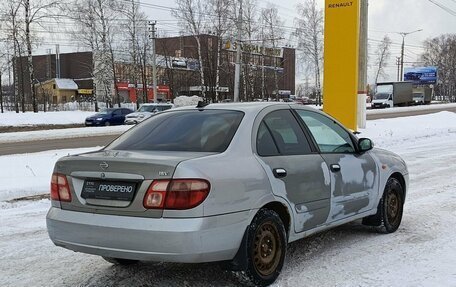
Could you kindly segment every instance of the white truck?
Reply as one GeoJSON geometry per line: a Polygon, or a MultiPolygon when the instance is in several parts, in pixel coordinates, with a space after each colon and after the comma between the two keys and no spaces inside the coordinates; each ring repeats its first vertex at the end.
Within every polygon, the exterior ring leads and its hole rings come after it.
{"type": "Polygon", "coordinates": [[[429,87],[419,87],[413,89],[413,100],[415,104],[415,105],[419,105],[430,104],[432,99],[432,89],[429,87]]]}
{"type": "Polygon", "coordinates": [[[372,103],[372,109],[381,108],[390,108],[396,106],[406,106],[410,105],[414,103],[413,98],[413,82],[386,82],[384,83],[377,83],[377,88],[372,103]]]}

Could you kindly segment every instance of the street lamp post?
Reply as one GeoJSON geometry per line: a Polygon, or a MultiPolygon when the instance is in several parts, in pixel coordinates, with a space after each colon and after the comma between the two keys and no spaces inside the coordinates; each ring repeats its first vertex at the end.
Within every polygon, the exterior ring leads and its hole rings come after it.
{"type": "Polygon", "coordinates": [[[404,61],[404,54],[405,38],[407,35],[418,32],[423,31],[423,29],[419,29],[411,32],[399,32],[398,35],[399,33],[402,37],[401,57],[400,64],[400,81],[403,81],[403,77],[404,61]]]}

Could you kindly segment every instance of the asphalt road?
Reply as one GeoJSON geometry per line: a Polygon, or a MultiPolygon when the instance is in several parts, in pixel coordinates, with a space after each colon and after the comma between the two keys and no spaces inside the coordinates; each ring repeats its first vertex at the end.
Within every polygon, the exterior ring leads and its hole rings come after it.
{"type": "MultiPolygon", "coordinates": [[[[95,136],[53,140],[45,140],[24,142],[12,143],[4,143],[0,144],[0,155],[16,154],[31,153],[49,150],[62,149],[81,148],[86,147],[105,146],[117,137],[119,135],[113,135],[109,136],[95,136]]],[[[456,112],[456,108],[443,107],[439,109],[425,110],[403,111],[385,114],[372,114],[367,116],[368,121],[369,120],[392,118],[411,116],[435,113],[442,111],[447,111],[456,112]]]]}
{"type": "Polygon", "coordinates": [[[49,150],[64,149],[79,148],[101,146],[105,146],[117,137],[119,135],[111,135],[107,136],[97,136],[62,139],[44,140],[24,142],[10,143],[4,143],[0,144],[0,155],[18,154],[31,153],[49,150]]]}

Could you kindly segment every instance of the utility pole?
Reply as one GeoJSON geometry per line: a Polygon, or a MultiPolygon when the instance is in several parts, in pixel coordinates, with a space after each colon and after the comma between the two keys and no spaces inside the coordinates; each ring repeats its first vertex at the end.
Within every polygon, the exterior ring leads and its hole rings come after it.
{"type": "Polygon", "coordinates": [[[400,74],[401,62],[400,64],[401,59],[400,57],[396,57],[397,73],[397,81],[400,81],[400,74]]]}
{"type": "Polygon", "coordinates": [[[237,47],[236,54],[235,73],[234,94],[234,102],[239,102],[240,79],[241,75],[241,58],[242,52],[241,48],[242,36],[242,16],[243,12],[242,7],[242,0],[239,0],[240,6],[238,18],[237,23],[238,28],[237,37],[237,47]]]}
{"type": "MultiPolygon", "coordinates": [[[[156,34],[156,30],[155,25],[156,27],[156,21],[150,21],[149,23],[151,35],[152,45],[152,57],[153,83],[153,90],[154,102],[157,102],[157,80],[156,61],[156,50],[155,46],[156,34]]],[[[147,89],[147,84],[145,88],[144,86],[143,89],[147,89]]]]}
{"type": "Polygon", "coordinates": [[[1,113],[5,112],[4,111],[3,104],[3,94],[2,77],[2,67],[0,67],[0,105],[1,113]]]}
{"type": "Polygon", "coordinates": [[[61,77],[60,72],[61,72],[60,69],[60,51],[59,44],[56,44],[56,78],[60,78],[61,77]]]}
{"type": "Polygon", "coordinates": [[[401,32],[397,34],[400,34],[402,37],[401,56],[400,61],[400,81],[403,81],[404,62],[404,53],[405,41],[405,37],[410,34],[422,31],[424,31],[421,29],[410,32],[401,32]]]}
{"type": "Polygon", "coordinates": [[[366,104],[367,90],[366,92],[367,84],[367,55],[368,25],[368,0],[360,0],[360,23],[359,46],[358,75],[358,115],[357,120],[358,128],[366,128],[366,104]]]}

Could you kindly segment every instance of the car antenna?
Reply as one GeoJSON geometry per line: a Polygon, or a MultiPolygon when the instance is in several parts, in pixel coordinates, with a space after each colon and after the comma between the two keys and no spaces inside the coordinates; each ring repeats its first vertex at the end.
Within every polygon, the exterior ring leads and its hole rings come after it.
{"type": "Polygon", "coordinates": [[[198,103],[196,107],[196,108],[200,109],[206,107],[208,104],[209,106],[209,103],[204,101],[198,101],[198,103]]]}

